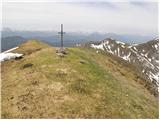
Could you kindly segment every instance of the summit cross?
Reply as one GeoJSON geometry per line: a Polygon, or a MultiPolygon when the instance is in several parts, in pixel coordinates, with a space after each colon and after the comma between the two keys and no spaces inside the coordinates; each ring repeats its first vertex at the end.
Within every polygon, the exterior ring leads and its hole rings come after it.
{"type": "Polygon", "coordinates": [[[63,35],[66,33],[64,32],[63,31],[63,24],[61,24],[61,31],[57,33],[61,35],[61,49],[63,49],[63,35]]]}

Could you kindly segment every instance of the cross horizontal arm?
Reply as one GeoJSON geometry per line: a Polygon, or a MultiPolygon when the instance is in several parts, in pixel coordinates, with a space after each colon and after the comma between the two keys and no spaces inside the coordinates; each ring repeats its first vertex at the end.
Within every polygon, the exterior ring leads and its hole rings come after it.
{"type": "Polygon", "coordinates": [[[65,34],[65,32],[58,32],[58,34],[65,34]]]}

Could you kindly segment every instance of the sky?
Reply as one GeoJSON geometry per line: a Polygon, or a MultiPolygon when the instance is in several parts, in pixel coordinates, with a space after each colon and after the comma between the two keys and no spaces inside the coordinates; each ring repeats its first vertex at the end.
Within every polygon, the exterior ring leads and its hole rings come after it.
{"type": "Polygon", "coordinates": [[[51,30],[58,31],[60,28],[60,24],[63,23],[65,31],[76,32],[95,32],[112,33],[127,34],[150,35],[158,35],[158,2],[153,0],[152,1],[148,0],[141,0],[141,2],[134,0],[113,0],[110,2],[112,0],[26,0],[6,0],[2,2],[2,24],[3,28],[8,27],[14,30],[51,30]]]}

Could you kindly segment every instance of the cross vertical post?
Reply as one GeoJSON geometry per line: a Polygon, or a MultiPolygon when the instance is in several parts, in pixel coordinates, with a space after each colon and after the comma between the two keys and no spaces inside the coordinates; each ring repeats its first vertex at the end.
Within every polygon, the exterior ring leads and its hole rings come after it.
{"type": "Polygon", "coordinates": [[[61,47],[63,50],[63,24],[61,24],[61,47]]]}
{"type": "Polygon", "coordinates": [[[63,32],[63,24],[61,24],[61,31],[57,33],[60,34],[61,34],[61,51],[63,48],[63,34],[65,34],[65,32],[63,32]]]}

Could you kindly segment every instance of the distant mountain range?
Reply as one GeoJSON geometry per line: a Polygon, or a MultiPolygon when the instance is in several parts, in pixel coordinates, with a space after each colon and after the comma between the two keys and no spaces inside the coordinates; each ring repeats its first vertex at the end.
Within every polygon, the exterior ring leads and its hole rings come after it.
{"type": "Polygon", "coordinates": [[[22,44],[25,40],[26,42],[26,39],[22,37],[18,36],[12,36],[10,37],[2,37],[1,40],[1,50],[2,52],[17,46],[18,45],[22,44]]]}
{"type": "MultiPolygon", "coordinates": [[[[145,36],[139,35],[132,35],[124,34],[124,35],[113,33],[103,33],[95,32],[91,33],[79,32],[66,32],[66,34],[64,36],[64,46],[68,47],[73,46],[76,44],[84,43],[90,41],[98,41],[102,40],[106,38],[113,38],[118,40],[129,44],[138,43],[143,43],[147,41],[145,40],[150,40],[154,38],[156,36],[154,35],[149,35],[145,36]]],[[[2,38],[10,37],[15,36],[19,36],[24,38],[25,39],[36,39],[41,40],[55,46],[60,46],[60,37],[58,33],[58,31],[22,31],[12,30],[8,28],[7,29],[3,29],[1,33],[2,33],[2,38]]]]}
{"type": "Polygon", "coordinates": [[[150,80],[157,89],[159,85],[159,39],[158,37],[148,42],[140,44],[135,44],[131,45],[118,41],[114,39],[108,38],[102,41],[96,42],[91,42],[89,43],[90,47],[94,48],[98,50],[102,50],[106,52],[114,55],[119,57],[128,62],[132,64],[138,68],[134,71],[138,70],[137,71],[140,75],[142,77],[146,80],[150,80]]]}

